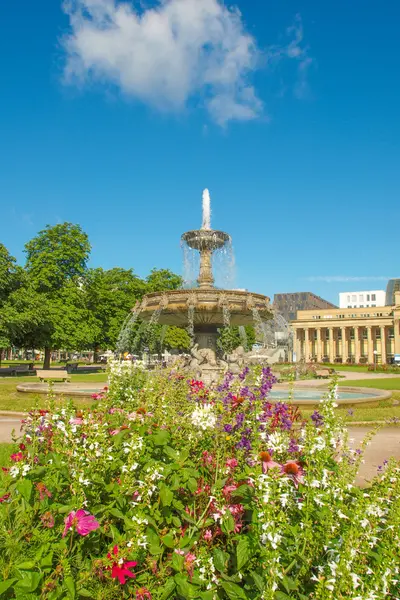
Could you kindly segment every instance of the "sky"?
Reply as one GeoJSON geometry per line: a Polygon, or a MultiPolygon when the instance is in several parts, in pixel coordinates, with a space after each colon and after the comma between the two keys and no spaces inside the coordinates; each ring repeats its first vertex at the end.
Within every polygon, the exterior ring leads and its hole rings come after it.
{"type": "Polygon", "coordinates": [[[239,0],[234,4],[211,0],[186,0],[119,2],[115,0],[40,0],[4,0],[0,4],[0,239],[21,264],[24,260],[23,245],[45,226],[67,221],[80,224],[92,241],[91,266],[132,268],[143,277],[154,267],[182,272],[181,233],[201,226],[201,191],[207,187],[211,194],[212,226],[231,234],[236,258],[236,286],[273,297],[274,293],[311,291],[337,304],[339,291],[385,289],[387,278],[400,276],[398,241],[400,209],[400,49],[399,45],[400,3],[392,0],[307,0],[239,0]]]}

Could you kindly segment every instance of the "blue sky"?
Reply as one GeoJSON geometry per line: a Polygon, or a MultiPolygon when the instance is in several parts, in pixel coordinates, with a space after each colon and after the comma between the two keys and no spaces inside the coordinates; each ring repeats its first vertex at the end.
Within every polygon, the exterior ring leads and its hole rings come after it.
{"type": "Polygon", "coordinates": [[[336,303],[338,291],[385,288],[385,277],[400,276],[398,249],[400,169],[400,53],[398,44],[399,2],[363,0],[344,1],[238,0],[235,14],[213,0],[173,0],[162,6],[155,2],[134,3],[139,15],[108,0],[78,0],[68,14],[59,0],[24,1],[0,3],[0,51],[2,57],[0,107],[0,239],[21,262],[23,245],[47,224],[68,221],[80,223],[93,244],[91,265],[132,267],[139,275],[146,275],[153,266],[182,271],[181,232],[201,226],[201,189],[210,188],[213,213],[212,225],[232,234],[237,266],[236,286],[267,294],[310,290],[336,303]]]}

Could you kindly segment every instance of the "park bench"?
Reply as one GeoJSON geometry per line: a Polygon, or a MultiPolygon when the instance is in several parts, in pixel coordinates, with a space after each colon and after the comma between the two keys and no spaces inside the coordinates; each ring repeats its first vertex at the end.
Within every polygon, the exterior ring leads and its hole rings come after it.
{"type": "Polygon", "coordinates": [[[78,368],[78,362],[74,363],[69,363],[66,365],[66,369],[68,373],[72,373],[77,372],[78,368]]]}
{"type": "Polygon", "coordinates": [[[329,378],[331,374],[331,370],[329,369],[317,369],[315,372],[316,378],[329,378]]]}
{"type": "Polygon", "coordinates": [[[37,371],[36,375],[40,380],[41,382],[45,380],[53,380],[60,379],[63,381],[70,381],[70,374],[65,370],[55,370],[57,369],[50,370],[46,370],[42,369],[37,371]]]}

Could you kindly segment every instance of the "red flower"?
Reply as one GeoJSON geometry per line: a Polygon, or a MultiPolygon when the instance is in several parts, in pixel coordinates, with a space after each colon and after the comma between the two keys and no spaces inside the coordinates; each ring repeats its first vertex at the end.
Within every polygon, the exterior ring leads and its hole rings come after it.
{"type": "Polygon", "coordinates": [[[82,509],[77,510],[79,511],[72,511],[65,519],[65,526],[64,531],[62,537],[65,537],[69,529],[74,528],[81,536],[85,536],[91,532],[99,528],[100,526],[96,519],[86,511],[82,509]]]}
{"type": "Polygon", "coordinates": [[[25,444],[21,443],[19,446],[19,448],[21,451],[25,451],[26,447],[25,444]]]}
{"type": "Polygon", "coordinates": [[[21,462],[19,461],[23,460],[23,456],[22,452],[18,452],[11,455],[10,457],[13,462],[21,462]]]}
{"type": "Polygon", "coordinates": [[[0,503],[2,503],[9,499],[11,494],[9,493],[6,494],[1,497],[0,498],[0,503]]]}
{"type": "Polygon", "coordinates": [[[116,562],[114,560],[118,555],[119,550],[117,544],[113,548],[113,553],[114,557],[109,553],[107,554],[107,558],[113,561],[112,567],[108,567],[109,571],[111,568],[111,578],[118,579],[121,585],[125,584],[127,577],[131,578],[135,578],[136,574],[130,571],[129,568],[138,566],[136,561],[125,561],[121,559],[116,562]]]}

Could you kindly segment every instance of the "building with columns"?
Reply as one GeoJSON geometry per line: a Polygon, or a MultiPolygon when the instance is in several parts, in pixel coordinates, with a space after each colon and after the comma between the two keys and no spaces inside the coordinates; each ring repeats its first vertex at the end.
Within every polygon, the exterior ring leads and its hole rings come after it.
{"type": "Polygon", "coordinates": [[[318,362],[369,363],[385,364],[393,361],[395,356],[400,354],[400,291],[395,291],[395,305],[372,308],[346,308],[318,310],[301,310],[297,312],[297,319],[291,322],[294,332],[294,351],[297,361],[301,360],[318,362]]]}

